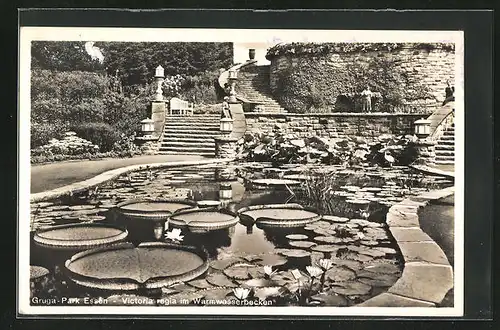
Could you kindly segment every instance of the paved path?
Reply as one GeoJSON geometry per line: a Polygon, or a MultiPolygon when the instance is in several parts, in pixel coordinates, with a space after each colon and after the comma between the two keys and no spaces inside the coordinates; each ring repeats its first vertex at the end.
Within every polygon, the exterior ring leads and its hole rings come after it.
{"type": "MultiPolygon", "coordinates": [[[[452,267],[454,267],[454,195],[442,199],[428,205],[421,210],[419,218],[421,228],[425,232],[441,247],[452,267]]],[[[449,307],[453,306],[454,291],[452,288],[448,293],[440,305],[444,307],[449,307]]]]}
{"type": "Polygon", "coordinates": [[[73,183],[88,179],[106,171],[126,166],[153,163],[184,161],[191,161],[205,159],[203,156],[191,155],[147,155],[130,158],[111,158],[94,160],[74,161],[61,162],[42,165],[31,165],[31,194],[36,193],[61,187],[73,183]]]}

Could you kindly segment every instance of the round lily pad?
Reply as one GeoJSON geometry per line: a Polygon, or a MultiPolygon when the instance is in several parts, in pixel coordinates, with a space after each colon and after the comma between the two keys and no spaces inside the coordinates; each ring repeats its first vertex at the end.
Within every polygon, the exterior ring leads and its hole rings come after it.
{"type": "Polygon", "coordinates": [[[330,222],[339,223],[345,223],[349,221],[349,219],[345,217],[341,217],[329,215],[324,215],[322,218],[322,219],[330,222]]]}
{"type": "MultiPolygon", "coordinates": [[[[256,261],[255,263],[262,266],[277,266],[284,265],[287,261],[287,259],[275,253],[268,253],[260,256],[260,260],[256,261]]],[[[280,254],[285,255],[283,252],[280,254]]],[[[292,250],[287,250],[290,251],[292,250]]]]}
{"type": "Polygon", "coordinates": [[[343,243],[343,239],[338,237],[332,236],[318,236],[314,237],[314,240],[318,242],[333,244],[339,244],[343,243]]]}
{"type": "Polygon", "coordinates": [[[233,279],[242,280],[246,280],[251,278],[251,277],[248,270],[250,268],[255,268],[255,266],[248,264],[234,264],[234,265],[227,267],[229,268],[224,269],[223,273],[228,277],[233,279]]]}
{"type": "Polygon", "coordinates": [[[208,270],[208,256],[205,251],[192,247],[156,242],[152,243],[143,243],[136,247],[130,243],[117,244],[107,247],[89,250],[75,254],[70,260],[66,261],[65,267],[70,279],[80,285],[103,290],[134,290],[159,288],[199,277],[208,270]]]}
{"type": "Polygon", "coordinates": [[[376,241],[370,240],[361,240],[360,244],[367,246],[376,246],[380,244],[376,241]]]}
{"type": "Polygon", "coordinates": [[[355,295],[355,296],[368,294],[371,290],[372,288],[370,285],[356,281],[351,281],[353,282],[347,282],[343,283],[339,286],[334,286],[331,288],[331,292],[332,291],[339,294],[350,296],[355,295]]]}
{"type": "Polygon", "coordinates": [[[283,293],[284,289],[280,286],[273,286],[269,287],[258,287],[254,288],[254,296],[260,299],[261,300],[265,300],[271,297],[281,296],[283,293]]]}
{"type": "Polygon", "coordinates": [[[308,241],[292,241],[288,243],[290,244],[289,245],[296,248],[302,248],[307,249],[312,247],[313,246],[317,245],[316,243],[308,241]]]}
{"type": "Polygon", "coordinates": [[[286,235],[286,238],[290,240],[304,240],[308,239],[308,237],[307,235],[299,234],[288,234],[290,235],[286,235]]]}
{"type": "Polygon", "coordinates": [[[243,285],[245,287],[266,287],[270,286],[272,282],[270,280],[262,278],[254,278],[244,282],[243,285]]]}
{"type": "Polygon", "coordinates": [[[39,266],[32,266],[31,264],[30,269],[30,280],[34,280],[48,275],[49,274],[49,270],[43,267],[39,266]]]}
{"type": "Polygon", "coordinates": [[[389,256],[393,256],[397,254],[397,252],[394,248],[386,247],[376,247],[372,248],[375,249],[385,253],[385,254],[389,256]]]}
{"type": "Polygon", "coordinates": [[[370,277],[362,277],[358,278],[358,281],[365,284],[375,287],[391,287],[397,281],[399,277],[397,276],[386,274],[376,274],[376,276],[370,277]]]}
{"type": "Polygon", "coordinates": [[[362,269],[363,265],[360,261],[346,259],[342,259],[334,258],[333,260],[332,258],[332,263],[337,266],[346,267],[352,270],[356,271],[362,269]]]}
{"type": "Polygon", "coordinates": [[[231,288],[238,287],[238,285],[234,283],[227,277],[223,274],[219,273],[215,273],[213,274],[209,274],[206,278],[207,282],[215,286],[224,287],[229,287],[231,288]]]}
{"type": "Polygon", "coordinates": [[[75,211],[84,210],[90,210],[95,208],[95,206],[93,205],[74,205],[69,207],[69,210],[75,211]]]}
{"type": "Polygon", "coordinates": [[[210,267],[218,270],[222,270],[234,264],[242,261],[242,259],[240,258],[234,257],[230,258],[227,258],[219,260],[214,260],[210,262],[210,267]]]}
{"type": "Polygon", "coordinates": [[[226,210],[221,210],[209,208],[202,208],[204,209],[199,209],[177,212],[169,218],[169,224],[175,227],[186,227],[191,231],[206,231],[223,229],[235,226],[240,221],[237,215],[226,210]]]}
{"type": "Polygon", "coordinates": [[[209,283],[208,283],[206,279],[195,279],[197,280],[193,280],[187,283],[189,285],[199,289],[203,289],[212,288],[213,286],[209,283]]]}
{"type": "Polygon", "coordinates": [[[321,303],[321,305],[328,306],[334,306],[339,307],[348,305],[348,302],[346,298],[332,291],[328,291],[330,292],[323,292],[312,296],[311,298],[313,301],[317,301],[321,303]]]}
{"type": "Polygon", "coordinates": [[[311,250],[319,252],[327,253],[331,253],[336,252],[341,248],[339,246],[331,245],[316,245],[311,248],[311,250]]]}
{"type": "Polygon", "coordinates": [[[203,207],[215,207],[220,205],[221,203],[220,201],[214,200],[201,200],[197,202],[198,206],[203,207]]]}
{"type": "Polygon", "coordinates": [[[289,250],[281,253],[285,256],[291,258],[299,258],[308,257],[312,254],[309,252],[304,250],[298,249],[291,249],[289,250]]]}
{"type": "Polygon", "coordinates": [[[389,274],[395,274],[400,272],[400,270],[398,266],[394,264],[390,263],[385,263],[382,262],[378,263],[373,263],[365,267],[364,270],[369,271],[374,273],[389,274]]]}
{"type": "Polygon", "coordinates": [[[256,205],[242,208],[238,212],[242,221],[242,222],[251,223],[255,222],[262,227],[302,227],[310,223],[318,221],[321,216],[311,210],[305,208],[298,204],[270,204],[268,205],[256,205]]]}
{"type": "Polygon", "coordinates": [[[353,270],[340,266],[333,266],[332,268],[327,271],[325,277],[331,281],[336,282],[343,282],[351,280],[355,278],[356,278],[356,274],[353,270]]]}

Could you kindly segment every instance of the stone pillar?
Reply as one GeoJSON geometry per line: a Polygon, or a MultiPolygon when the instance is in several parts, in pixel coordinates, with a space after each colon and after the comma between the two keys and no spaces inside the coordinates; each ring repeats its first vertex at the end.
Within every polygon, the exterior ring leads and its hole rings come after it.
{"type": "Polygon", "coordinates": [[[153,134],[158,137],[160,136],[163,129],[164,123],[165,125],[166,102],[164,101],[152,101],[151,108],[151,119],[153,120],[154,124],[154,132],[153,134]]]}
{"type": "Polygon", "coordinates": [[[238,139],[233,137],[223,136],[218,136],[214,138],[215,142],[215,154],[216,158],[235,158],[237,154],[237,143],[238,139]]]}
{"type": "Polygon", "coordinates": [[[436,142],[434,141],[429,140],[425,139],[420,139],[415,142],[415,146],[417,151],[417,158],[416,163],[418,164],[431,166],[435,164],[435,146],[436,142]]]}
{"type": "Polygon", "coordinates": [[[139,147],[142,153],[145,154],[149,155],[156,154],[159,148],[158,139],[158,137],[154,136],[144,136],[140,137],[136,137],[135,142],[139,147]]]}

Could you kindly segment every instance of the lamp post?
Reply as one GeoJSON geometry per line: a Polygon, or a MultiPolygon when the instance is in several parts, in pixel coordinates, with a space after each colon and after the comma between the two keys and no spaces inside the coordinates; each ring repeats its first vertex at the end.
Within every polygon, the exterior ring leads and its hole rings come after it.
{"type": "Polygon", "coordinates": [[[230,70],[229,71],[229,75],[228,79],[230,83],[230,94],[228,102],[233,103],[237,103],[235,88],[235,86],[237,79],[237,70],[232,69],[230,70]]]}
{"type": "Polygon", "coordinates": [[[154,121],[151,119],[147,118],[141,121],[141,131],[143,136],[150,136],[153,134],[154,130],[154,121]]]}
{"type": "Polygon", "coordinates": [[[220,131],[222,136],[226,136],[227,137],[232,133],[233,129],[233,119],[231,118],[221,118],[220,121],[220,131]]]}
{"type": "Polygon", "coordinates": [[[155,73],[155,82],[157,86],[155,96],[155,101],[163,101],[163,92],[162,87],[164,80],[164,68],[160,65],[156,68],[155,73]]]}
{"type": "Polygon", "coordinates": [[[423,139],[427,138],[430,134],[430,130],[431,120],[421,119],[414,122],[414,124],[415,134],[418,138],[423,139]]]}

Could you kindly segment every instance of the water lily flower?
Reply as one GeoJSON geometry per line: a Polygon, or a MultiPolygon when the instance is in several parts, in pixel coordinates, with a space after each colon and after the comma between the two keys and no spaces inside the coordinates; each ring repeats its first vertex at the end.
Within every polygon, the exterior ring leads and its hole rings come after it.
{"type": "Polygon", "coordinates": [[[323,271],[326,271],[332,268],[333,264],[331,259],[320,259],[319,261],[319,265],[323,271]]]}
{"type": "Polygon", "coordinates": [[[177,228],[175,228],[171,231],[166,232],[166,238],[171,240],[173,241],[177,241],[179,242],[183,240],[184,236],[183,235],[179,235],[181,234],[181,230],[177,228]]]}
{"type": "Polygon", "coordinates": [[[309,274],[312,278],[315,278],[323,274],[323,270],[321,268],[314,266],[306,266],[306,269],[309,274]]]}
{"type": "Polygon", "coordinates": [[[234,295],[239,299],[242,300],[247,298],[251,290],[248,288],[244,288],[240,287],[238,288],[234,288],[233,291],[234,295]]]}
{"type": "Polygon", "coordinates": [[[297,280],[299,280],[302,276],[302,275],[298,269],[293,269],[291,272],[292,276],[297,280]]]}
{"type": "Polygon", "coordinates": [[[264,266],[264,272],[266,276],[271,277],[275,272],[276,274],[276,270],[274,270],[273,272],[272,267],[273,266],[268,265],[264,266]]]}

